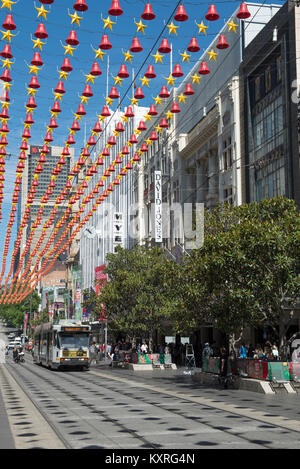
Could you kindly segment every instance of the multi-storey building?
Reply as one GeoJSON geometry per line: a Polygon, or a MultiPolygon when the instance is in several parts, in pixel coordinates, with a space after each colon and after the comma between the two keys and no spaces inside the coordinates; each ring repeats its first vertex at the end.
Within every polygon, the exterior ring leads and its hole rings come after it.
{"type": "Polygon", "coordinates": [[[299,130],[298,126],[299,110],[298,112],[300,81],[300,9],[299,2],[288,1],[257,36],[244,51],[244,58],[240,68],[243,87],[241,95],[243,102],[241,115],[244,134],[244,144],[243,149],[245,164],[246,202],[251,202],[278,196],[284,196],[294,199],[300,205],[299,130]]]}

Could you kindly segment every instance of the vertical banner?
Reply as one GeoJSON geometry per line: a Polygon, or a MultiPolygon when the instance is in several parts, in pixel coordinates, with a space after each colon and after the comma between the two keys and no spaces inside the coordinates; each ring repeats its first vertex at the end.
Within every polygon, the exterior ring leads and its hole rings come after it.
{"type": "Polygon", "coordinates": [[[161,171],[155,171],[155,242],[160,243],[164,242],[163,241],[162,230],[162,175],[161,171]]]}
{"type": "Polygon", "coordinates": [[[28,335],[25,333],[27,333],[27,329],[28,317],[28,313],[25,313],[24,318],[24,335],[28,335]]]}

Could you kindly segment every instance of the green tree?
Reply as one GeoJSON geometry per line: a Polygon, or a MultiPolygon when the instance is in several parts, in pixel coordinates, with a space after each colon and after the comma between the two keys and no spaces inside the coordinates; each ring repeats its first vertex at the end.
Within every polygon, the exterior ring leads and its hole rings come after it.
{"type": "Polygon", "coordinates": [[[279,337],[282,350],[285,346],[287,329],[293,315],[300,289],[300,223],[299,212],[294,202],[283,198],[277,198],[238,207],[222,206],[206,214],[205,225],[205,241],[202,249],[195,251],[186,259],[183,267],[188,284],[181,292],[183,297],[188,320],[193,324],[196,318],[199,324],[210,323],[226,333],[239,337],[246,326],[262,327],[266,325],[273,326],[275,331],[279,325],[279,337]]]}
{"type": "Polygon", "coordinates": [[[99,307],[104,304],[106,309],[106,313],[111,329],[132,335],[133,337],[149,335],[150,341],[155,330],[162,330],[172,315],[172,303],[169,296],[170,290],[169,270],[173,263],[165,258],[162,250],[157,248],[147,249],[136,245],[135,249],[129,250],[119,248],[116,254],[107,255],[108,262],[106,272],[110,281],[101,289],[101,293],[97,299],[99,307]]]}

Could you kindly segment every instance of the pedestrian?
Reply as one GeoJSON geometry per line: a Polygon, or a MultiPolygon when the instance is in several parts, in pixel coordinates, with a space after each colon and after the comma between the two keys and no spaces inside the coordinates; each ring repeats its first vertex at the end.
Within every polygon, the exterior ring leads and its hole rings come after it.
{"type": "Polygon", "coordinates": [[[255,349],[251,343],[248,348],[247,357],[250,358],[254,358],[255,350],[255,349]]]}
{"type": "Polygon", "coordinates": [[[208,342],[206,342],[203,349],[202,354],[202,359],[210,358],[213,354],[213,352],[208,342]]]}
{"type": "Polygon", "coordinates": [[[273,344],[271,351],[272,349],[272,357],[274,360],[278,360],[279,356],[278,347],[277,348],[276,344],[273,344]]]}
{"type": "Polygon", "coordinates": [[[228,385],[227,379],[228,367],[228,355],[227,351],[225,347],[221,347],[220,352],[220,376],[224,386],[224,389],[227,389],[228,385]]]}
{"type": "Polygon", "coordinates": [[[148,346],[147,346],[146,342],[143,342],[142,346],[141,347],[141,353],[146,354],[147,354],[148,350],[148,346]]]}
{"type": "Polygon", "coordinates": [[[300,362],[300,344],[298,344],[296,349],[293,351],[292,356],[292,362],[300,362]]]}
{"type": "Polygon", "coordinates": [[[244,343],[243,343],[240,348],[239,351],[239,358],[247,358],[247,349],[244,343]]]}

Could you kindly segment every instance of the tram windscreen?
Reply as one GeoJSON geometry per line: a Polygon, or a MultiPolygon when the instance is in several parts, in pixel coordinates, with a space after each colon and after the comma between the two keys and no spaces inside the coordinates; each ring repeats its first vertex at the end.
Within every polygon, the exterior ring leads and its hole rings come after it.
{"type": "Polygon", "coordinates": [[[59,334],[58,337],[58,344],[59,348],[78,349],[84,347],[88,348],[89,346],[89,334],[85,333],[78,333],[74,334],[70,333],[70,334],[65,333],[63,334],[59,334]]]}

